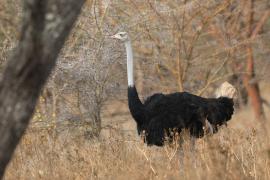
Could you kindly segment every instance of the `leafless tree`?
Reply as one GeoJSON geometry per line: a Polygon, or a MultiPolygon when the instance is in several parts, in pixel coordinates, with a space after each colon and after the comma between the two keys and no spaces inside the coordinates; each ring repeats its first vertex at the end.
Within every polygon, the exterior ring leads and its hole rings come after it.
{"type": "MultiPolygon", "coordinates": [[[[256,80],[255,66],[253,49],[251,44],[247,44],[246,49],[247,54],[246,63],[246,73],[244,76],[244,84],[246,88],[251,101],[256,118],[257,119],[265,119],[265,115],[264,113],[261,94],[258,82],[256,80]]],[[[265,12],[261,18],[261,19],[257,24],[255,28],[253,28],[254,24],[255,6],[255,0],[249,0],[248,2],[246,13],[247,11],[246,17],[247,15],[246,22],[246,38],[249,39],[254,39],[255,37],[261,29],[269,15],[269,9],[265,10],[265,12]]]]}
{"type": "Polygon", "coordinates": [[[214,23],[211,24],[210,29],[211,34],[218,43],[217,44],[225,49],[229,53],[231,63],[227,66],[233,75],[230,79],[238,88],[238,98],[240,105],[245,105],[249,98],[256,118],[257,119],[264,118],[264,112],[262,104],[263,102],[259,86],[259,76],[264,72],[255,72],[262,67],[259,66],[261,61],[257,61],[258,54],[262,54],[267,53],[264,48],[253,48],[257,45],[262,44],[263,40],[259,39],[266,35],[263,29],[267,24],[267,20],[270,14],[269,12],[269,8],[266,1],[247,0],[249,1],[242,0],[244,1],[231,1],[228,5],[225,11],[221,12],[215,19],[214,23]]]}

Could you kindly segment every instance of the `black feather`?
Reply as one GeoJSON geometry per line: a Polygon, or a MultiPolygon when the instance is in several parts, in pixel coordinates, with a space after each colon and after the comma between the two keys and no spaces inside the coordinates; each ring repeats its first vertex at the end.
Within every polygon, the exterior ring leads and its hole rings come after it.
{"type": "MultiPolygon", "coordinates": [[[[172,131],[180,133],[182,129],[189,129],[191,136],[199,138],[204,136],[203,128],[206,118],[214,128],[214,132],[217,132],[219,126],[225,124],[229,120],[230,120],[234,110],[234,104],[232,99],[226,97],[212,98],[205,98],[185,92],[180,92],[169,94],[160,94],[162,93],[155,94],[147,98],[143,104],[140,100],[135,86],[128,88],[128,98],[129,108],[132,116],[135,120],[137,124],[137,129],[139,134],[145,131],[145,138],[147,145],[163,146],[166,134],[166,132],[172,131]]],[[[168,136],[169,138],[173,137],[168,136]]]]}

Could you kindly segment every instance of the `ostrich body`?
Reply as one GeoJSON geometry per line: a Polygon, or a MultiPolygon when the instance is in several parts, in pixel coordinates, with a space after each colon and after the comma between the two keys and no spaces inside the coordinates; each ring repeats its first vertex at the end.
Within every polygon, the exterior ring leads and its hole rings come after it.
{"type": "MultiPolygon", "coordinates": [[[[170,94],[166,94],[158,93],[148,97],[143,104],[140,100],[134,83],[133,70],[133,56],[130,38],[126,32],[120,32],[111,37],[117,39],[118,39],[124,42],[126,48],[127,58],[128,89],[128,103],[130,112],[137,125],[138,134],[142,136],[143,132],[145,137],[145,142],[149,145],[163,146],[166,138],[169,142],[173,140],[172,132],[179,133],[184,129],[188,129],[192,138],[199,138],[204,136],[204,127],[209,125],[211,133],[216,133],[218,130],[218,126],[225,124],[230,120],[234,110],[233,105],[233,99],[229,97],[209,98],[205,98],[191,94],[187,92],[178,92],[170,94]]],[[[234,92],[234,89],[230,90],[234,92]]]]}

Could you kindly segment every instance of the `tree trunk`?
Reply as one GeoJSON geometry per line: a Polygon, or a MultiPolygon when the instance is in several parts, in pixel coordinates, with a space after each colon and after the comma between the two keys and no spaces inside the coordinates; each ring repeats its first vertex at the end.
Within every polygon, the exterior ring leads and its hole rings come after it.
{"type": "Polygon", "coordinates": [[[36,103],[38,99],[40,91],[54,66],[58,55],[72,27],[78,15],[85,0],[24,0],[24,10],[21,36],[18,45],[14,51],[13,55],[9,59],[8,63],[0,83],[0,113],[1,117],[0,136],[0,178],[2,178],[6,167],[11,158],[16,146],[24,133],[35,108],[36,103]]]}
{"type": "MultiPolygon", "coordinates": [[[[255,76],[254,67],[254,63],[252,47],[247,47],[247,66],[246,73],[244,76],[244,84],[246,88],[251,101],[252,106],[255,114],[255,118],[258,119],[264,119],[264,113],[262,105],[262,100],[261,98],[260,91],[258,83],[254,80],[255,76]]],[[[252,45],[247,45],[250,46],[252,45]]]]}
{"type": "MultiPolygon", "coordinates": [[[[246,66],[246,73],[243,78],[244,84],[246,88],[251,101],[252,106],[255,114],[256,119],[264,119],[264,113],[262,104],[262,100],[258,83],[255,79],[256,75],[255,76],[254,62],[254,58],[253,54],[252,45],[248,44],[246,48],[247,53],[246,66]]],[[[247,12],[248,10],[247,19],[247,37],[248,39],[252,39],[252,35],[253,31],[252,27],[254,22],[254,0],[249,0],[249,1],[247,12]]]]}

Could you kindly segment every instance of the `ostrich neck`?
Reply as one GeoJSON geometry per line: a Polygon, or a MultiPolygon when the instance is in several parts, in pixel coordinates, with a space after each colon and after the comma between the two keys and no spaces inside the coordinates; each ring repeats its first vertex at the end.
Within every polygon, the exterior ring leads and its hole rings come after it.
{"type": "Polygon", "coordinates": [[[129,87],[133,87],[134,85],[133,69],[133,55],[132,48],[130,40],[129,40],[125,42],[126,51],[127,55],[127,69],[128,81],[128,85],[129,87]]]}
{"type": "Polygon", "coordinates": [[[137,127],[141,127],[145,120],[146,113],[145,110],[144,106],[140,100],[135,86],[134,84],[133,67],[133,57],[132,48],[130,40],[129,40],[125,42],[125,43],[127,58],[127,66],[128,84],[128,101],[129,109],[131,113],[132,116],[137,123],[137,127]]]}

